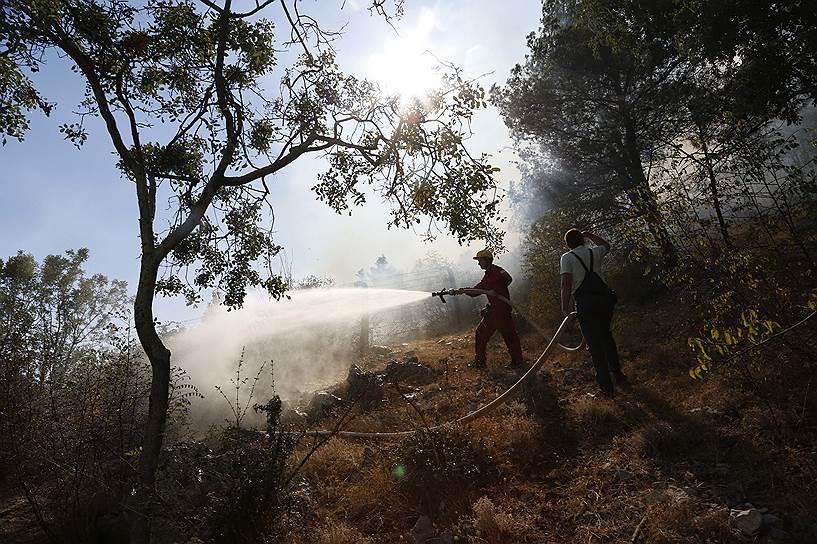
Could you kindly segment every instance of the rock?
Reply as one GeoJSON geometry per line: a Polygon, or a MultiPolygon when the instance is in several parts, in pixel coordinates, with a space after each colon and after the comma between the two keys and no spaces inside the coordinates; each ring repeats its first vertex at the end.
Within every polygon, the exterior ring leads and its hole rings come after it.
{"type": "Polygon", "coordinates": [[[752,537],[758,534],[762,526],[763,520],[763,515],[757,510],[752,508],[745,510],[732,510],[730,514],[730,521],[733,527],[745,536],[752,537]]]}
{"type": "Polygon", "coordinates": [[[418,384],[427,384],[434,380],[434,371],[430,368],[420,363],[414,358],[411,357],[404,362],[393,361],[388,364],[382,374],[382,376],[386,381],[391,382],[418,384]]]}
{"type": "Polygon", "coordinates": [[[328,392],[323,391],[315,394],[312,399],[307,409],[307,412],[310,420],[315,421],[322,419],[328,416],[330,411],[342,401],[342,399],[328,392]]]}
{"type": "Polygon", "coordinates": [[[378,402],[383,399],[382,380],[377,374],[365,372],[356,365],[352,365],[349,370],[346,382],[346,397],[354,401],[358,401],[365,406],[378,402]]]}
{"type": "Polygon", "coordinates": [[[431,519],[427,516],[420,516],[411,531],[411,535],[415,544],[425,544],[427,540],[433,538],[436,534],[431,519]]]}
{"type": "Polygon", "coordinates": [[[281,412],[280,421],[282,424],[286,424],[299,425],[307,422],[308,418],[307,414],[305,412],[295,409],[286,409],[281,412]]]}
{"type": "Polygon", "coordinates": [[[393,352],[389,347],[378,345],[374,345],[369,348],[370,352],[376,355],[387,355],[393,352]]]}

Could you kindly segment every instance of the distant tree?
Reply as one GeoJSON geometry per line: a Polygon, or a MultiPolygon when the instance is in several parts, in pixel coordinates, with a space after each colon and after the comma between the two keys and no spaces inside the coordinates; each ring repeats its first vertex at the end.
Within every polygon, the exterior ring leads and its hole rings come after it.
{"type": "MultiPolygon", "coordinates": [[[[25,112],[45,103],[23,74],[49,63],[68,62],[88,87],[78,122],[60,127],[67,138],[79,146],[88,138],[87,122],[99,115],[111,140],[123,175],[134,184],[141,244],[140,272],[133,309],[137,335],[152,365],[150,405],[140,462],[140,479],[132,500],[132,543],[147,542],[150,533],[151,499],[167,414],[171,354],[157,333],[153,308],[154,295],[182,293],[193,303],[203,288],[222,290],[225,305],[241,306],[248,286],[259,286],[279,298],[288,286],[279,275],[260,271],[255,262],[268,263],[281,249],[272,239],[266,211],[270,207],[268,179],[308,154],[325,156],[329,168],[312,187],[318,198],[340,213],[366,202],[366,191],[378,192],[393,208],[390,224],[404,228],[427,221],[430,236],[440,221],[461,241],[479,238],[498,240],[490,222],[498,214],[492,167],[483,156],[473,157],[464,147],[473,110],[485,105],[483,90],[456,70],[446,76],[442,89],[405,105],[398,97],[384,97],[375,85],[340,72],[332,45],[340,34],[325,30],[297,3],[264,1],[245,11],[235,11],[232,1],[149,0],[145,2],[122,0],[5,0],[0,21],[2,99],[11,117],[0,117],[5,134],[22,138],[25,112]],[[274,7],[277,22],[261,18],[274,7]]],[[[378,0],[371,7],[385,15],[385,3],[378,0]]]]}
{"type": "Polygon", "coordinates": [[[380,255],[376,260],[374,265],[370,267],[367,276],[370,285],[375,286],[384,286],[389,287],[394,286],[397,279],[395,276],[399,273],[397,269],[391,265],[385,255],[380,255]]]}
{"type": "Polygon", "coordinates": [[[54,373],[63,373],[82,355],[84,349],[95,348],[106,334],[106,327],[114,320],[119,318],[129,302],[125,282],[110,279],[100,274],[86,277],[83,266],[88,257],[88,250],[83,248],[76,251],[69,250],[63,255],[49,255],[40,264],[29,254],[21,252],[5,261],[0,260],[0,356],[5,360],[28,360],[31,364],[20,369],[41,384],[52,377],[54,373]]]}
{"type": "Polygon", "coordinates": [[[303,289],[326,288],[334,286],[335,282],[334,278],[327,276],[320,277],[315,275],[310,274],[297,281],[294,286],[295,289],[303,289]]]}
{"type": "MultiPolygon", "coordinates": [[[[130,301],[124,283],[98,275],[87,276],[83,268],[89,252],[83,249],[45,257],[41,262],[22,252],[0,262],[0,455],[0,472],[27,500],[41,528],[53,542],[73,541],[87,535],[87,515],[93,515],[90,496],[112,489],[124,497],[132,487],[133,476],[127,453],[138,445],[137,429],[144,423],[149,370],[143,357],[131,356],[133,349],[128,321],[130,301]]],[[[185,399],[177,394],[173,411],[177,416],[185,399]]]]}

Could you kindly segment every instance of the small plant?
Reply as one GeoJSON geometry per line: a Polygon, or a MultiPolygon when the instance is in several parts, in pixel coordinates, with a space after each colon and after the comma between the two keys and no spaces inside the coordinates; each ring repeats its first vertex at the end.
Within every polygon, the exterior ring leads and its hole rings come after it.
{"type": "Polygon", "coordinates": [[[461,493],[464,489],[468,489],[488,483],[495,475],[495,466],[494,461],[484,444],[474,442],[464,429],[456,427],[444,427],[439,429],[429,430],[420,430],[403,440],[398,449],[398,461],[392,469],[393,476],[398,480],[398,486],[420,500],[431,505],[443,497],[461,493]]]}
{"type": "Polygon", "coordinates": [[[241,389],[250,381],[250,377],[246,376],[242,378],[242,369],[244,365],[245,348],[242,349],[236,369],[235,378],[231,378],[229,382],[233,385],[234,395],[234,401],[229,398],[220,385],[214,385],[215,389],[219,392],[228,404],[233,415],[234,423],[234,428],[240,428],[243,420],[249,408],[254,396],[254,390],[267,363],[262,363],[256,375],[252,380],[249,392],[245,403],[241,404],[240,395],[241,389]]]}

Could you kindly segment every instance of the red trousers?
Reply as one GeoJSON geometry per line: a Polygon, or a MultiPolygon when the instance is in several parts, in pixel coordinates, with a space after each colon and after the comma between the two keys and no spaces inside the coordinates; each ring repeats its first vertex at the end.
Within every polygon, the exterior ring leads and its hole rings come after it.
{"type": "Polygon", "coordinates": [[[486,362],[486,349],[490,339],[496,331],[500,332],[510,353],[513,364],[523,362],[520,340],[511,313],[492,312],[480,322],[476,330],[475,339],[475,363],[483,366],[486,362]]]}

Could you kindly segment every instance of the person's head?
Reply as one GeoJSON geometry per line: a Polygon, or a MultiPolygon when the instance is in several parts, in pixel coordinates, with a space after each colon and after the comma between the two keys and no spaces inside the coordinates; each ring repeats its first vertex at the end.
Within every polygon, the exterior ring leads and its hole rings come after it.
{"type": "Polygon", "coordinates": [[[575,228],[571,228],[565,233],[564,238],[565,242],[569,249],[574,249],[584,244],[584,237],[581,231],[575,228]]]}
{"type": "Polygon", "coordinates": [[[480,268],[486,270],[491,265],[493,261],[493,257],[492,253],[488,250],[484,249],[479,251],[473,259],[477,261],[480,268]]]}

